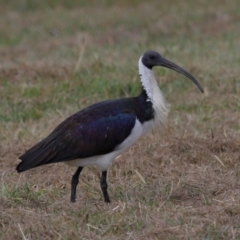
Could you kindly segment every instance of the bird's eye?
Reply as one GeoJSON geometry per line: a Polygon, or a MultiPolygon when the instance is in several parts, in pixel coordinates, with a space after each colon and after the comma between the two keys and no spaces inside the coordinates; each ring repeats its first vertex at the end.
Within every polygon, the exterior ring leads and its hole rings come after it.
{"type": "Polygon", "coordinates": [[[150,55],[150,59],[153,60],[154,58],[154,56],[152,55],[150,55]]]}

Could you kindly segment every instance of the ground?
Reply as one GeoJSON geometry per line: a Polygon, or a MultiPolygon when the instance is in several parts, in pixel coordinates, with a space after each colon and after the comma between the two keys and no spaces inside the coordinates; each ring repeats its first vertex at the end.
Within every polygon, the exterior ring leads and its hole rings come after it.
{"type": "Polygon", "coordinates": [[[240,67],[240,9],[238,0],[227,1],[188,0],[176,1],[172,0],[154,1],[82,1],[5,1],[1,0],[0,19],[0,158],[0,238],[5,240],[12,239],[166,239],[240,239],[240,67]],[[155,74],[160,87],[169,105],[170,112],[166,126],[145,137],[114,161],[109,171],[108,179],[111,204],[104,204],[99,183],[100,174],[94,166],[83,170],[77,190],[77,203],[70,203],[70,181],[75,169],[68,167],[62,163],[40,167],[20,174],[15,171],[19,156],[30,147],[51,132],[55,126],[68,116],[91,104],[102,100],[132,96],[139,94],[141,88],[138,76],[137,63],[140,56],[149,49],[158,51],[166,58],[182,66],[194,75],[206,90],[203,95],[190,80],[172,71],[162,68],[155,68],[155,74]]]}

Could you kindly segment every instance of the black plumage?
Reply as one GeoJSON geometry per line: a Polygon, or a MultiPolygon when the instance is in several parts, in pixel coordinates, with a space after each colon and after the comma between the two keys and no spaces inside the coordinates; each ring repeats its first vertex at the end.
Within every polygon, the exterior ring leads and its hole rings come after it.
{"type": "Polygon", "coordinates": [[[145,100],[147,96],[144,89],[141,94],[137,97],[126,98],[101,102],[92,105],[80,111],[69,117],[56,127],[49,136],[42,140],[19,157],[22,161],[17,167],[17,171],[20,172],[45,164],[67,161],[79,158],[86,158],[98,155],[102,155],[112,152],[114,148],[124,141],[129,136],[137,118],[142,122],[146,121],[153,118],[153,114],[152,103],[145,100]]]}

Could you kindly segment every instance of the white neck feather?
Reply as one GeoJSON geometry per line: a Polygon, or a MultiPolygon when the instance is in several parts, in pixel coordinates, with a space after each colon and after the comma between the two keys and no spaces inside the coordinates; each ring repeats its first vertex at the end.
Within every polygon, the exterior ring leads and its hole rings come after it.
{"type": "Polygon", "coordinates": [[[150,101],[152,102],[155,113],[154,123],[157,124],[163,125],[166,121],[169,110],[168,110],[166,102],[158,86],[155,78],[154,73],[152,70],[147,68],[142,62],[142,57],[140,57],[139,62],[139,73],[142,85],[146,92],[148,96],[148,100],[146,101],[150,101]]]}

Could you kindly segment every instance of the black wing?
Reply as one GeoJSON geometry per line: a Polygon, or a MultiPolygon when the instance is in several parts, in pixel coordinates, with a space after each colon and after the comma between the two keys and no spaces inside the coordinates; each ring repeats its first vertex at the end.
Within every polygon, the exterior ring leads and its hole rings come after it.
{"type": "Polygon", "coordinates": [[[17,171],[20,172],[45,164],[72,160],[78,158],[85,158],[97,155],[101,155],[113,151],[115,147],[121,143],[130,135],[131,131],[135,124],[136,120],[136,113],[134,112],[132,104],[135,104],[134,98],[128,98],[128,102],[126,99],[102,102],[91,106],[75,114],[68,118],[55,128],[53,132],[47,137],[24,153],[20,158],[23,161],[17,166],[17,171]]]}

